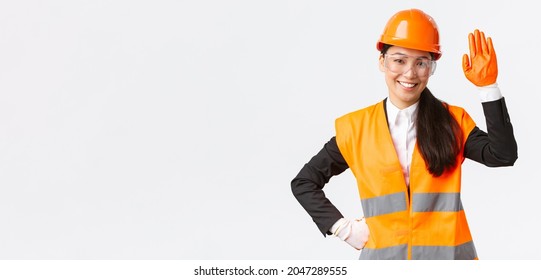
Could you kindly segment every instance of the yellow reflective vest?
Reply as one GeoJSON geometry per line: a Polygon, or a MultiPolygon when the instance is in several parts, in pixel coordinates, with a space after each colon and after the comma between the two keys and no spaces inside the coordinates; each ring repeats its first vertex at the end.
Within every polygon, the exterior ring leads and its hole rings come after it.
{"type": "MultiPolygon", "coordinates": [[[[448,170],[439,177],[432,176],[428,171],[417,146],[415,146],[410,167],[410,185],[408,190],[389,130],[384,108],[385,100],[372,106],[344,115],[336,120],[336,141],[340,151],[356,178],[364,216],[370,230],[370,237],[359,259],[478,259],[460,197],[461,185],[461,165],[464,160],[463,151],[457,156],[457,164],[452,170],[448,170]]],[[[449,110],[461,127],[464,137],[464,146],[467,136],[476,125],[469,115],[462,108],[449,105],[449,110]]]]}

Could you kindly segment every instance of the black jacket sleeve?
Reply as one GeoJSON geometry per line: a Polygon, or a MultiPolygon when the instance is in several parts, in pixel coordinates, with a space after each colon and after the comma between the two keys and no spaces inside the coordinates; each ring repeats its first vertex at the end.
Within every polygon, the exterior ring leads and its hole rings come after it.
{"type": "Polygon", "coordinates": [[[516,141],[514,136],[513,129],[507,109],[505,99],[501,99],[494,101],[482,103],[484,113],[487,125],[487,129],[488,133],[483,131],[476,126],[469,135],[466,142],[464,151],[465,157],[490,167],[508,166],[512,166],[518,158],[518,150],[516,141]]]}
{"type": "Polygon", "coordinates": [[[322,189],[332,176],[337,175],[349,168],[346,162],[340,152],[336,143],[335,137],[332,137],[316,155],[307,163],[303,167],[295,178],[291,181],[291,188],[294,195],[299,202],[312,218],[324,236],[331,234],[329,231],[333,224],[343,216],[325,195],[322,189]]]}

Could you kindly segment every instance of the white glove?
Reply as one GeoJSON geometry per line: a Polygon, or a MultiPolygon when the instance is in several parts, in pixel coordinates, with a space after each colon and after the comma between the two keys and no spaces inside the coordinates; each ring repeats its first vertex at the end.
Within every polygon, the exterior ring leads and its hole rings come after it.
{"type": "Polygon", "coordinates": [[[369,229],[364,219],[365,218],[352,220],[342,218],[336,223],[337,227],[333,234],[353,247],[358,250],[363,249],[369,238],[369,229]]]}

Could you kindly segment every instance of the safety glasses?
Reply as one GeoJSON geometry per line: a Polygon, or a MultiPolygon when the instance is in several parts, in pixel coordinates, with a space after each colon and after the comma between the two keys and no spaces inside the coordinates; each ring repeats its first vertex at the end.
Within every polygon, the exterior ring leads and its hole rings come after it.
{"type": "Polygon", "coordinates": [[[404,74],[411,70],[419,77],[426,77],[434,74],[436,67],[436,61],[433,60],[424,56],[418,57],[409,56],[401,54],[385,54],[384,59],[384,64],[385,68],[392,72],[396,74],[404,74]]]}

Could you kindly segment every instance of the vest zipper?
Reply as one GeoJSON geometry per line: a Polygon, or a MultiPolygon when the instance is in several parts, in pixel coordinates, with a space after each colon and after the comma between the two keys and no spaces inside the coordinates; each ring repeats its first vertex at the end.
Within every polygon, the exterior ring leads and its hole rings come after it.
{"type": "MultiPolygon", "coordinates": [[[[407,186],[408,209],[409,215],[408,220],[409,226],[409,230],[408,252],[408,257],[407,257],[410,261],[412,258],[412,240],[413,235],[412,231],[413,227],[413,221],[412,223],[413,218],[413,214],[411,201],[411,197],[410,190],[409,186],[407,186]]],[[[410,177],[410,184],[411,182],[411,175],[410,177]]]]}

